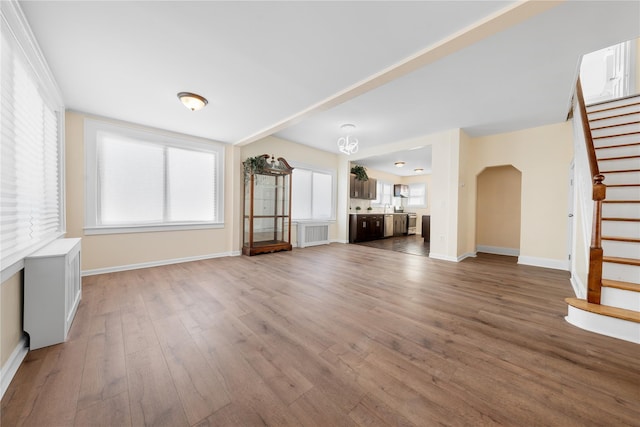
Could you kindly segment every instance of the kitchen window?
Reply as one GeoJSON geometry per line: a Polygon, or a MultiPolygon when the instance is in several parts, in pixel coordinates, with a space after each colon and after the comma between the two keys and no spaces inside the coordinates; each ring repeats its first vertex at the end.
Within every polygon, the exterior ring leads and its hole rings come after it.
{"type": "Polygon", "coordinates": [[[377,182],[377,196],[376,200],[372,201],[371,205],[374,207],[383,207],[386,205],[391,206],[393,202],[393,184],[379,180],[377,182]]]}
{"type": "Polygon", "coordinates": [[[85,225],[87,234],[94,234],[220,227],[223,223],[222,170],[223,146],[219,144],[147,129],[129,127],[87,119],[85,123],[86,163],[88,173],[86,187],[86,212],[85,225]]]}
{"type": "Polygon", "coordinates": [[[315,169],[305,166],[298,166],[293,162],[294,169],[292,175],[292,221],[335,220],[335,172],[315,169]]]}
{"type": "Polygon", "coordinates": [[[426,208],[426,184],[422,183],[414,183],[408,185],[409,191],[409,195],[407,201],[407,207],[420,208],[426,208]]]}

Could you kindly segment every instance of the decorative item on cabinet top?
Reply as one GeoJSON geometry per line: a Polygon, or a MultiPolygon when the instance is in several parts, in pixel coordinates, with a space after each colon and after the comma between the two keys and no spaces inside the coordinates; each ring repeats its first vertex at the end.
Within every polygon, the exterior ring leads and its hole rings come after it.
{"type": "Polygon", "coordinates": [[[291,173],[293,169],[284,158],[280,157],[276,160],[273,155],[265,154],[248,158],[243,162],[245,178],[247,178],[251,173],[264,174],[274,174],[279,175],[285,172],[291,173]]]}

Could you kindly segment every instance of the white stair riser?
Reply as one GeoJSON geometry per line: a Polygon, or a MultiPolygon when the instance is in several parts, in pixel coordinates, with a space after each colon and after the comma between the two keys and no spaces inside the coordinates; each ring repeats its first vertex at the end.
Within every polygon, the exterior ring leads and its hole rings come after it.
{"type": "Polygon", "coordinates": [[[640,133],[640,124],[624,124],[626,125],[621,125],[613,127],[609,127],[601,129],[592,129],[592,136],[594,137],[615,135],[631,133],[640,133]]]}
{"type": "Polygon", "coordinates": [[[613,184],[640,184],[640,172],[625,172],[623,173],[614,173],[604,174],[605,178],[604,183],[608,185],[613,184]]]}
{"type": "Polygon", "coordinates": [[[640,344],[640,323],[633,322],[611,317],[600,315],[568,306],[568,314],[565,318],[570,324],[589,331],[616,338],[640,344]]]}
{"type": "Polygon", "coordinates": [[[640,218],[640,203],[604,203],[602,211],[604,217],[631,218],[640,218]]]}
{"type": "Polygon", "coordinates": [[[640,200],[640,185],[635,187],[607,187],[606,192],[606,200],[640,200]]]}
{"type": "Polygon", "coordinates": [[[598,163],[599,168],[601,171],[614,170],[619,170],[640,169],[640,159],[636,158],[630,158],[628,159],[606,160],[600,160],[598,163]]]}
{"type": "Polygon", "coordinates": [[[636,238],[640,238],[640,222],[622,221],[602,221],[602,235],[606,236],[621,237],[636,238]]]}
{"type": "Polygon", "coordinates": [[[601,304],[614,307],[637,311],[640,311],[640,292],[629,291],[605,286],[606,287],[602,287],[601,298],[601,304]]]}
{"type": "Polygon", "coordinates": [[[589,120],[612,116],[613,115],[617,115],[629,113],[636,112],[640,110],[640,106],[636,105],[626,105],[629,103],[625,103],[624,106],[617,108],[604,111],[600,111],[592,112],[595,110],[600,110],[605,109],[610,107],[614,107],[617,105],[605,105],[590,107],[586,108],[589,120]]]}
{"type": "Polygon", "coordinates": [[[602,239],[602,245],[604,256],[620,257],[627,258],[640,259],[640,243],[628,242],[606,240],[602,239]]]}
{"type": "Polygon", "coordinates": [[[632,104],[640,103],[640,95],[633,95],[624,98],[607,101],[593,105],[586,105],[587,111],[595,110],[599,110],[605,108],[610,108],[624,106],[632,104]]]}
{"type": "Polygon", "coordinates": [[[604,262],[603,265],[603,278],[613,280],[627,282],[631,283],[640,284],[640,267],[624,264],[618,264],[614,263],[604,262]]]}
{"type": "Polygon", "coordinates": [[[596,155],[598,159],[614,157],[631,156],[636,156],[640,155],[640,145],[633,145],[631,146],[625,146],[606,149],[597,150],[596,155]]]}
{"type": "Polygon", "coordinates": [[[640,142],[640,135],[634,134],[630,134],[632,135],[627,135],[608,138],[594,139],[594,147],[611,146],[619,146],[617,145],[636,143],[640,142]]]}
{"type": "Polygon", "coordinates": [[[592,129],[607,126],[616,125],[638,121],[640,121],[640,110],[633,114],[620,116],[610,117],[603,119],[589,122],[592,129]]]}

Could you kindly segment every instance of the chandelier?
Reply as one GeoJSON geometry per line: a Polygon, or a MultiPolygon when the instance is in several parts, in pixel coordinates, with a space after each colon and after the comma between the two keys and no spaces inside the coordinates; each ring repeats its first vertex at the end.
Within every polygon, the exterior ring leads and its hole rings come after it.
{"type": "Polygon", "coordinates": [[[347,155],[353,154],[358,151],[358,139],[353,136],[352,133],[356,126],[352,124],[343,124],[340,129],[346,134],[340,137],[337,142],[338,147],[341,152],[347,155]]]}

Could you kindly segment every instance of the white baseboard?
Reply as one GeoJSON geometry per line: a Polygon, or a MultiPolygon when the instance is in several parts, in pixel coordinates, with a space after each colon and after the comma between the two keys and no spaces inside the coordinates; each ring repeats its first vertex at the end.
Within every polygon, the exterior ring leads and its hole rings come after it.
{"type": "Polygon", "coordinates": [[[519,256],[520,252],[518,248],[494,247],[495,246],[478,245],[476,248],[477,252],[487,253],[491,254],[511,256],[519,256]]]}
{"type": "Polygon", "coordinates": [[[172,259],[125,265],[101,268],[97,269],[85,270],[82,271],[82,276],[86,276],[131,270],[154,267],[175,264],[196,261],[216,258],[241,255],[241,251],[230,251],[232,252],[227,252],[197,256],[172,259]]]}
{"type": "Polygon", "coordinates": [[[468,253],[461,255],[457,257],[457,262],[459,262],[467,258],[473,257],[477,257],[477,253],[476,252],[468,253]]]}
{"type": "Polygon", "coordinates": [[[553,269],[568,271],[569,269],[569,262],[565,260],[558,260],[554,259],[542,258],[527,256],[518,256],[518,264],[528,265],[553,269]]]}
{"type": "Polygon", "coordinates": [[[447,261],[454,262],[458,262],[458,258],[456,257],[451,256],[442,254],[439,254],[432,252],[429,253],[429,258],[433,258],[434,259],[447,261]]]}
{"type": "Polygon", "coordinates": [[[349,243],[348,240],[340,239],[330,239],[330,242],[333,243],[338,243],[347,244],[349,243]]]}
{"type": "Polygon", "coordinates": [[[26,338],[23,336],[5,364],[0,370],[0,399],[3,397],[16,373],[26,356],[29,350],[26,344],[26,338]]]}
{"type": "Polygon", "coordinates": [[[575,274],[571,274],[570,282],[574,291],[576,297],[579,298],[584,299],[586,298],[585,291],[586,287],[582,282],[580,278],[575,274]]]}

